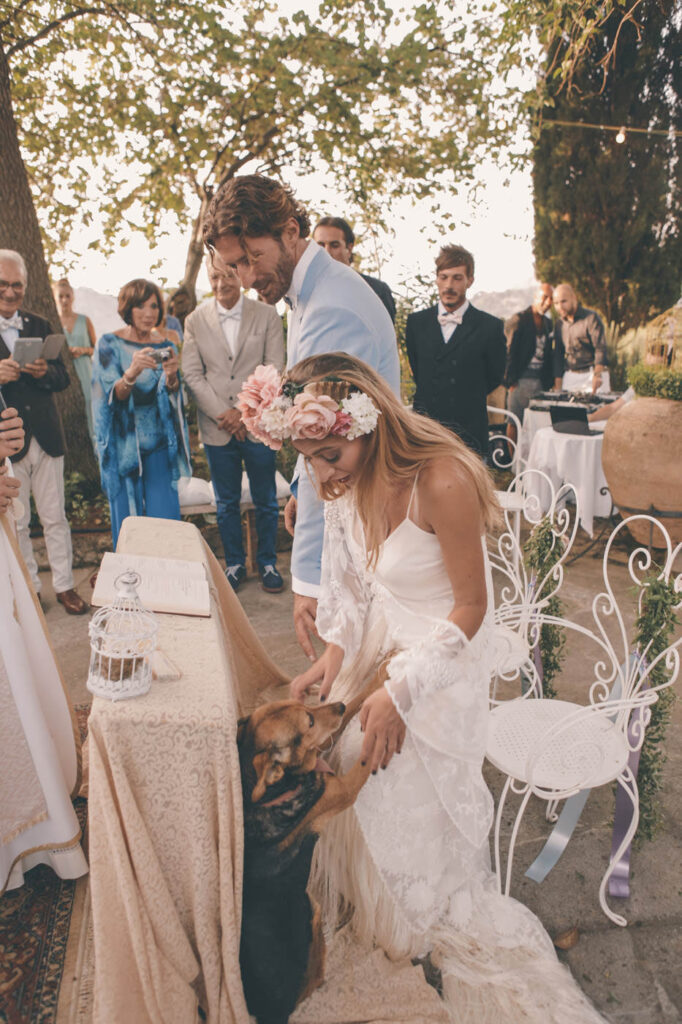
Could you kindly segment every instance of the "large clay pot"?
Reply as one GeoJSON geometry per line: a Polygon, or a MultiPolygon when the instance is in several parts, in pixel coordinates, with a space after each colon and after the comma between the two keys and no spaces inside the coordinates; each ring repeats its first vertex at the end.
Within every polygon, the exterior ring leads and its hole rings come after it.
{"type": "MultiPolygon", "coordinates": [[[[631,510],[648,511],[652,505],[658,510],[682,513],[682,460],[680,456],[680,440],[682,436],[682,402],[659,398],[636,398],[611,417],[606,425],[602,453],[602,463],[613,501],[623,517],[631,514],[631,510]]],[[[682,518],[660,518],[675,544],[682,541],[682,518]]],[[[650,532],[646,523],[635,525],[630,529],[637,542],[649,544],[650,532]]],[[[658,546],[655,530],[652,539],[654,546],[658,546]]]]}

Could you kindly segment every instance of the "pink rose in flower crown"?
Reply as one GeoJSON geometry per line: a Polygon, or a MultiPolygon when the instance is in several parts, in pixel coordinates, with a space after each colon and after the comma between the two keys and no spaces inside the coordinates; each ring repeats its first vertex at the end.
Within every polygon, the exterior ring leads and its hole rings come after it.
{"type": "Polygon", "coordinates": [[[330,434],[335,426],[339,409],[338,402],[326,395],[314,395],[303,391],[295,397],[293,405],[286,414],[288,425],[291,431],[292,439],[321,439],[330,434]]]}
{"type": "Polygon", "coordinates": [[[341,436],[345,436],[350,429],[352,421],[351,415],[343,410],[339,410],[336,415],[336,421],[330,433],[333,435],[341,436]]]}

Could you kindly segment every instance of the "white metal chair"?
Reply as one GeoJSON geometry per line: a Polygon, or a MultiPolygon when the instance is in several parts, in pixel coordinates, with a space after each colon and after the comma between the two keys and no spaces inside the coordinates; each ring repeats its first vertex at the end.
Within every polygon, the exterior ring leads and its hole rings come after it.
{"type": "Polygon", "coordinates": [[[537,470],[525,470],[515,476],[506,492],[500,492],[510,497],[510,502],[502,504],[504,526],[501,533],[488,543],[488,555],[496,591],[495,623],[502,638],[508,636],[509,656],[501,659],[492,688],[491,702],[495,704],[498,681],[511,681],[523,674],[528,684],[526,694],[542,695],[541,681],[532,654],[539,640],[546,608],[563,583],[564,567],[577,532],[579,517],[576,492],[571,485],[565,485],[556,491],[546,475],[537,470]],[[545,518],[551,531],[551,546],[557,549],[559,556],[553,568],[540,579],[526,567],[521,542],[519,520],[520,515],[531,528],[538,527],[545,518]],[[536,497],[538,488],[527,485],[540,476],[551,494],[550,508],[545,512],[536,497]]]}
{"type": "MultiPolygon", "coordinates": [[[[615,923],[624,927],[626,918],[613,912],[606,903],[606,889],[610,876],[634,837],[639,819],[639,802],[636,778],[628,762],[632,752],[640,749],[659,691],[673,684],[679,673],[681,636],[650,661],[648,649],[632,651],[622,611],[609,578],[609,558],[616,538],[634,520],[647,520],[662,536],[666,562],[658,578],[673,582],[682,607],[682,573],[673,574],[673,562],[681,556],[682,544],[673,549],[669,535],[658,521],[640,514],[620,523],[609,537],[603,560],[604,589],[592,600],[593,629],[565,619],[556,622],[591,639],[600,650],[586,706],[562,700],[509,701],[492,709],[486,758],[507,776],[497,809],[494,834],[495,864],[500,891],[503,885],[500,852],[500,827],[509,791],[522,797],[510,836],[504,891],[509,894],[514,849],[522,817],[532,794],[553,805],[584,790],[617,781],[633,804],[632,818],[620,844],[611,857],[599,889],[599,902],[605,914],[615,923]],[[663,683],[651,684],[651,672],[660,665],[666,672],[663,683]]],[[[641,546],[629,556],[628,572],[637,589],[637,605],[640,610],[648,584],[645,574],[652,569],[651,552],[641,546]]]]}

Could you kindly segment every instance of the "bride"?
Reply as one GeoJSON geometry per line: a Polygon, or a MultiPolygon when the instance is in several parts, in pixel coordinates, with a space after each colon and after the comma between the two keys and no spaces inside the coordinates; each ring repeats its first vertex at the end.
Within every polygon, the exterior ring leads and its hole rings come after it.
{"type": "Polygon", "coordinates": [[[347,700],[360,690],[377,663],[386,662],[387,678],[344,732],[330,758],[336,769],[346,772],[359,756],[373,771],[352,808],[332,820],[318,843],[312,883],[329,925],[350,914],[357,940],[382,947],[391,958],[430,956],[442,972],[444,996],[453,1021],[498,1024],[500,1020],[563,1024],[586,1024],[602,1020],[560,963],[539,920],[523,905],[500,894],[490,866],[488,840],[493,814],[492,798],[482,777],[488,714],[488,689],[495,658],[492,588],[485,550],[485,532],[495,521],[497,506],[489,475],[479,459],[453,433],[404,408],[370,366],[343,354],[333,353],[302,360],[280,381],[274,367],[260,367],[246,384],[239,404],[248,429],[275,448],[288,436],[306,461],[325,503],[325,537],[317,627],[327,646],[322,656],[291,683],[292,696],[301,699],[317,686],[319,699],[347,700]]]}

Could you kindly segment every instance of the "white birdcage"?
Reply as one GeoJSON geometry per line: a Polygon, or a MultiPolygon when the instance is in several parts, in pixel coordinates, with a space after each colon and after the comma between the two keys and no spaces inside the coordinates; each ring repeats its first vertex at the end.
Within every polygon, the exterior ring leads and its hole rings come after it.
{"type": "Polygon", "coordinates": [[[91,652],[87,687],[94,695],[113,700],[139,696],[149,691],[152,677],[152,656],[157,646],[158,625],[154,615],[143,607],[137,595],[137,588],[142,580],[137,572],[127,571],[116,578],[114,585],[116,596],[112,604],[101,608],[93,617],[89,625],[91,652]]]}

